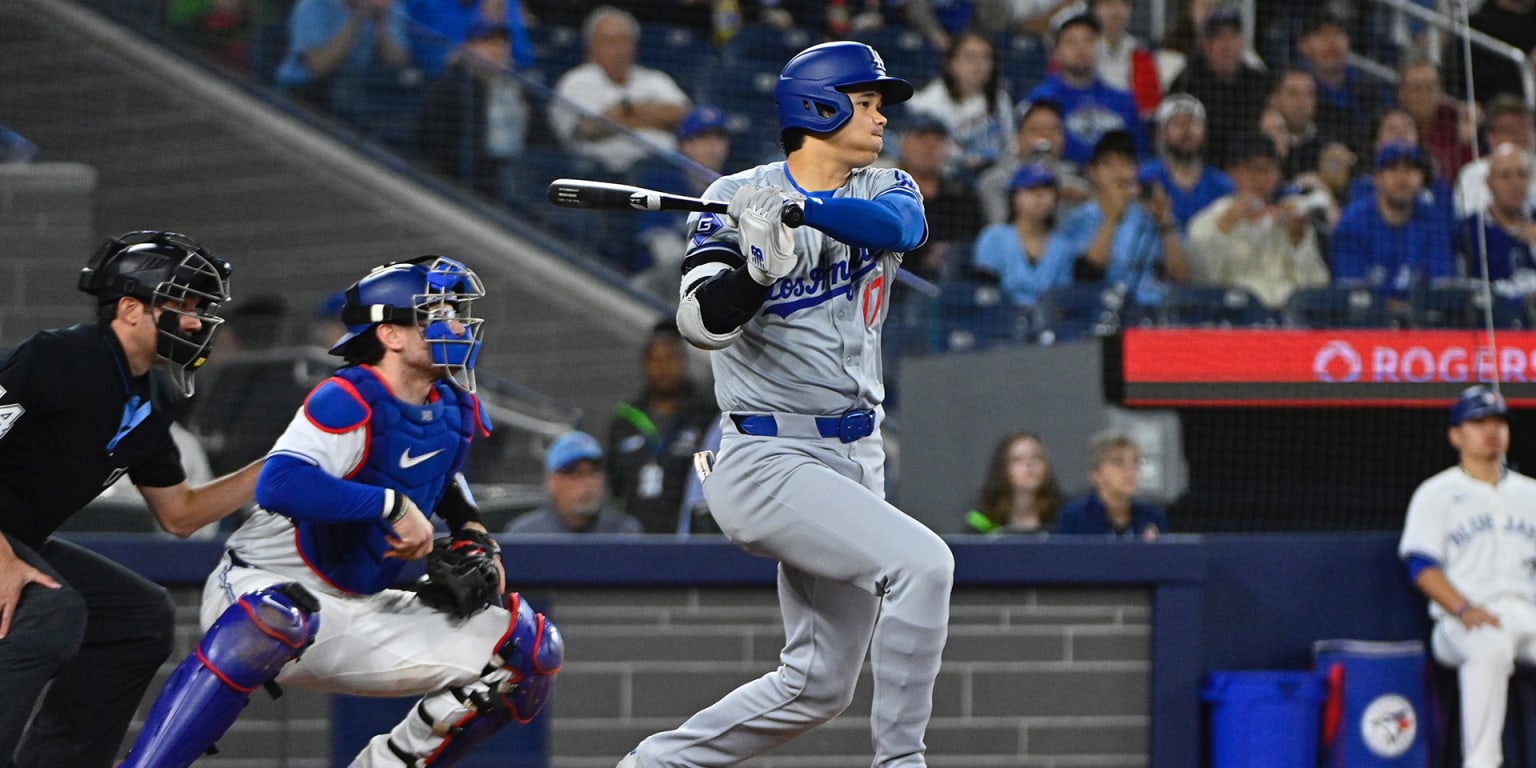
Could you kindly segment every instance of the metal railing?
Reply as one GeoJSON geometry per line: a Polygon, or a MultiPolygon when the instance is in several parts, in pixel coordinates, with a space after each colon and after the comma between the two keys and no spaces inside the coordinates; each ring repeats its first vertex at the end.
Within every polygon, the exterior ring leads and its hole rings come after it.
{"type": "MultiPolygon", "coordinates": [[[[1520,75],[1524,100],[1528,109],[1536,110],[1536,75],[1526,54],[1516,47],[1478,30],[1463,26],[1446,12],[1427,9],[1410,0],[1371,0],[1394,11],[1430,25],[1436,29],[1452,34],[1459,40],[1463,38],[1469,39],[1472,44],[1502,58],[1509,59],[1515,66],[1520,75]]],[[[1442,10],[1455,0],[1441,0],[1442,10]]]]}

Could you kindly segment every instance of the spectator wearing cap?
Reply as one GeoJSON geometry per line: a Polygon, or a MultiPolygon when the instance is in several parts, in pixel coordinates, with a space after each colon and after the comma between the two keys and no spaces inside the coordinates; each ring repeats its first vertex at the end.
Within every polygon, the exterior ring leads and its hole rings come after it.
{"type": "Polygon", "coordinates": [[[974,271],[995,277],[1003,291],[1020,307],[1033,306],[1041,292],[1071,284],[1073,255],[1062,240],[1051,238],[1056,218],[1057,180],[1049,166],[1043,163],[1030,163],[1016,171],[1008,186],[1012,210],[1008,222],[991,225],[983,229],[975,243],[972,265],[974,271]]]}
{"type": "MultiPolygon", "coordinates": [[[[731,147],[726,115],[722,109],[713,105],[699,105],[692,108],[684,118],[677,133],[677,147],[681,156],[659,156],[647,158],[637,163],[632,175],[640,187],[689,196],[699,196],[722,172],[731,147]]],[[[637,285],[669,300],[675,300],[681,276],[681,260],[686,247],[686,213],[667,211],[649,211],[637,214],[636,247],[630,251],[643,257],[633,264],[637,285]]]]}
{"type": "Polygon", "coordinates": [[[1101,33],[1096,49],[1096,72],[1100,80],[1111,87],[1128,92],[1132,95],[1139,117],[1150,120],[1162,97],[1162,91],[1157,61],[1149,47],[1129,32],[1128,28],[1132,13],[1132,0],[1091,0],[1088,8],[1101,25],[1101,33]]]}
{"type": "Polygon", "coordinates": [[[1333,234],[1331,267],[1335,284],[1347,287],[1365,286],[1386,300],[1394,315],[1406,315],[1409,300],[1414,291],[1455,276],[1448,227],[1442,214],[1420,196],[1428,175],[1427,159],[1419,148],[1407,143],[1383,145],[1375,156],[1374,196],[1347,205],[1333,234]]]}
{"type": "Polygon", "coordinates": [[[1012,99],[1002,87],[996,53],[991,42],[982,35],[968,32],[954,36],[944,56],[940,75],[917,92],[906,106],[907,114],[928,113],[943,121],[955,146],[953,160],[969,172],[980,172],[1007,153],[1014,134],[1012,99]]]}
{"type": "Polygon", "coordinates": [[[1019,112],[1014,151],[1001,159],[977,178],[976,186],[986,224],[1004,223],[1011,215],[1011,196],[1007,187],[1020,168],[1030,163],[1045,163],[1057,179],[1059,197],[1058,208],[1061,212],[1090,198],[1093,190],[1078,173],[1076,164],[1064,159],[1065,137],[1059,105],[1049,99],[1022,103],[1019,112]]]}
{"type": "Polygon", "coordinates": [[[1493,281],[1492,289],[1500,310],[1495,313],[1495,321],[1502,326],[1532,327],[1532,309],[1536,302],[1536,198],[1529,191],[1535,169],[1530,154],[1514,144],[1506,143],[1495,146],[1488,156],[1489,170],[1486,180],[1490,201],[1483,214],[1465,217],[1457,229],[1457,249],[1466,275],[1481,279],[1486,252],[1487,273],[1493,281]]]}
{"type": "Polygon", "coordinates": [[[515,61],[519,67],[530,67],[535,59],[523,20],[521,4],[516,0],[403,0],[403,10],[410,21],[409,42],[413,62],[427,78],[436,78],[446,72],[455,51],[469,39],[485,36],[488,28],[501,28],[500,42],[509,45],[508,55],[497,57],[503,61],[515,61]]]}
{"type": "Polygon", "coordinates": [[[1385,105],[1391,104],[1393,100],[1386,84],[1369,77],[1347,62],[1350,51],[1350,37],[1342,19],[1325,9],[1309,16],[1297,46],[1307,69],[1315,79],[1318,100],[1328,108],[1318,110],[1318,119],[1325,131],[1342,140],[1354,151],[1363,151],[1365,146],[1363,130],[1385,105]]]}
{"type": "Polygon", "coordinates": [[[504,530],[510,534],[608,533],[637,534],[643,531],[637,519],[612,509],[604,502],[604,453],[597,440],[586,432],[570,431],[556,438],[549,447],[544,464],[547,501],[543,505],[512,520],[504,530]]]}
{"type": "Polygon", "coordinates": [[[529,108],[519,83],[510,73],[509,27],[498,23],[478,22],[465,32],[466,39],[448,58],[447,73],[432,84],[426,96],[419,120],[418,139],[422,153],[438,171],[486,196],[495,196],[504,166],[523,152],[527,132],[529,108]]]}
{"type": "Polygon", "coordinates": [[[1086,173],[1095,190],[1095,197],[1064,215],[1053,237],[1061,239],[1073,260],[1073,282],[1099,284],[1124,294],[1142,306],[1157,306],[1166,292],[1166,281],[1185,282],[1189,273],[1182,241],[1170,211],[1164,210],[1157,217],[1139,201],[1134,139],[1124,131],[1108,132],[1094,148],[1086,173]]]}
{"type": "Polygon", "coordinates": [[[1256,132],[1240,135],[1230,148],[1227,171],[1234,187],[1231,193],[1212,202],[1192,219],[1188,232],[1190,282],[1197,285],[1239,287],[1249,290],[1267,308],[1279,311],[1297,288],[1327,285],[1330,277],[1320,251],[1317,234],[1307,223],[1306,201],[1295,199],[1272,203],[1283,178],[1273,142],[1256,132]]]}
{"type": "Polygon", "coordinates": [[[1238,135],[1256,129],[1270,89],[1270,79],[1263,70],[1245,60],[1242,12],[1235,7],[1223,6],[1210,12],[1202,23],[1197,54],[1168,88],[1169,93],[1189,93],[1208,109],[1207,142],[1211,147],[1224,148],[1238,135]]]}
{"type": "MultiPolygon", "coordinates": [[[[1407,111],[1399,107],[1392,107],[1381,114],[1376,123],[1372,153],[1389,144],[1406,144],[1418,146],[1429,157],[1427,150],[1421,143],[1416,123],[1407,111]]],[[[1432,167],[1430,175],[1420,196],[1439,210],[1452,231],[1457,221],[1454,210],[1452,190],[1446,180],[1434,175],[1432,167]]],[[[1351,183],[1348,193],[1344,198],[1346,203],[1374,196],[1374,170],[1359,174],[1351,183]]]]}
{"type": "Polygon", "coordinates": [[[1157,139],[1157,157],[1144,163],[1139,170],[1139,179],[1152,195],[1166,197],[1181,233],[1186,232],[1191,217],[1215,200],[1233,191],[1233,184],[1226,174],[1204,161],[1206,112],[1199,100],[1187,94],[1172,94],[1160,104],[1156,113],[1157,139]]]}
{"type": "MultiPolygon", "coordinates": [[[[1510,143],[1524,150],[1536,161],[1536,117],[1519,97],[1506,94],[1491,99],[1487,104],[1482,128],[1485,144],[1491,148],[1504,143],[1510,143]]],[[[1489,201],[1487,182],[1490,158],[1484,157],[1475,162],[1467,163],[1457,177],[1455,188],[1456,215],[1463,217],[1473,215],[1487,206],[1489,201]]],[[[1536,179],[1532,179],[1529,195],[1536,200],[1536,179]]]]}
{"type": "Polygon", "coordinates": [[[1111,87],[1098,78],[1095,68],[1100,26],[1095,16],[1085,12],[1072,12],[1060,19],[1052,37],[1051,62],[1055,70],[1026,97],[1026,101],[1051,100],[1060,106],[1066,140],[1064,158],[1080,165],[1088,160],[1100,138],[1110,131],[1123,130],[1133,137],[1135,150],[1138,156],[1143,152],[1144,142],[1135,103],[1128,92],[1111,87]]]}
{"type": "Polygon", "coordinates": [[[904,121],[895,165],[908,173],[916,183],[922,195],[930,234],[924,244],[904,257],[904,265],[918,275],[935,280],[946,275],[951,259],[949,248],[952,243],[969,241],[975,238],[982,225],[980,201],[970,178],[958,171],[950,160],[953,148],[945,121],[932,114],[917,112],[904,121]]]}

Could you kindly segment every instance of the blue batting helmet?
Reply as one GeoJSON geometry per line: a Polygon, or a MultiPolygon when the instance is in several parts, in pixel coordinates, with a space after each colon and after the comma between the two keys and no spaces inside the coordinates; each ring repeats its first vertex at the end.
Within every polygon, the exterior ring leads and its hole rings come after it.
{"type": "Polygon", "coordinates": [[[871,86],[882,94],[885,106],[910,100],[914,92],[913,86],[904,80],[887,76],[884,62],[876,51],[866,44],[849,41],[838,41],[813,46],[792,57],[781,71],[775,90],[775,99],[781,131],[792,128],[799,128],[818,133],[832,132],[841,127],[853,114],[851,102],[846,93],[856,88],[871,86]]]}
{"type": "Polygon", "coordinates": [[[405,262],[398,262],[379,267],[346,289],[339,317],[348,330],[331,348],[331,354],[345,356],[352,341],[382,323],[421,327],[435,364],[446,370],[454,381],[467,391],[475,391],[474,366],[481,343],[483,318],[473,317],[472,303],[485,295],[484,287],[477,275],[462,263],[441,256],[424,256],[405,262]]]}
{"type": "Polygon", "coordinates": [[[1450,411],[1449,425],[1455,427],[1467,421],[1480,419],[1491,416],[1507,416],[1508,410],[1505,399],[1489,385],[1481,384],[1464,389],[1450,411]]]}

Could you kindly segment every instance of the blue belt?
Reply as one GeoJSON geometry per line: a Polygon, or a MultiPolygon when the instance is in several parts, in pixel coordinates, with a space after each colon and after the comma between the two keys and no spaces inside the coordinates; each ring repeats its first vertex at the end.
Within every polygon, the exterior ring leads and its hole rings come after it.
{"type": "Polygon", "coordinates": [[[845,443],[850,443],[871,435],[876,425],[875,410],[848,410],[839,416],[805,416],[793,414],[752,414],[732,413],[730,418],[742,434],[757,436],[772,436],[836,438],[845,443]],[[810,424],[814,424],[814,435],[810,431],[810,424]]]}

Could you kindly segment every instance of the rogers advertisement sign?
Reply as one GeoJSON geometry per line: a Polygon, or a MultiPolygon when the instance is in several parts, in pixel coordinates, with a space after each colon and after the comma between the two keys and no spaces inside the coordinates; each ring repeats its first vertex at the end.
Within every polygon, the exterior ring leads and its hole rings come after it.
{"type": "Polygon", "coordinates": [[[1536,383],[1536,331],[1498,331],[1491,347],[1483,331],[1302,330],[1129,329],[1119,341],[1119,378],[1108,385],[1123,385],[1126,404],[1445,405],[1463,385],[1495,379],[1510,386],[1507,395],[1513,403],[1536,406],[1536,388],[1518,385],[1536,383]]]}

